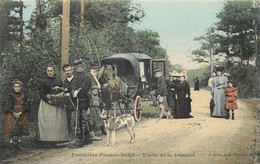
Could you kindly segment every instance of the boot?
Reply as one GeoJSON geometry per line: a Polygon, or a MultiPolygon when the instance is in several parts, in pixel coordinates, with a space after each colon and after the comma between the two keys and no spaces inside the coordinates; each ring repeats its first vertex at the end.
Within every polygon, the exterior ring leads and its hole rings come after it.
{"type": "Polygon", "coordinates": [[[92,131],[88,134],[90,134],[91,140],[96,141],[101,141],[102,139],[96,136],[95,137],[94,131],[92,131]]]}
{"type": "Polygon", "coordinates": [[[232,120],[234,120],[234,113],[232,111],[232,120]]]}
{"type": "Polygon", "coordinates": [[[229,110],[227,110],[227,114],[226,119],[229,119],[230,118],[230,114],[229,110]]]}
{"type": "Polygon", "coordinates": [[[9,143],[9,146],[10,150],[14,150],[15,148],[13,143],[9,143]]]}

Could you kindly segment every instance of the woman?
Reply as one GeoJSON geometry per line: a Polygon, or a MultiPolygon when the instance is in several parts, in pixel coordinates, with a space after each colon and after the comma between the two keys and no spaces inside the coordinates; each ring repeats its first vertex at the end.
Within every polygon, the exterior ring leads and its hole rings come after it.
{"type": "Polygon", "coordinates": [[[197,77],[196,76],[194,86],[194,90],[199,90],[199,78],[197,77]]]}
{"type": "Polygon", "coordinates": [[[212,85],[211,93],[212,93],[214,101],[214,106],[212,116],[214,117],[218,117],[225,118],[227,115],[227,111],[226,113],[225,106],[226,98],[224,92],[227,86],[228,78],[222,74],[223,67],[216,67],[217,76],[213,78],[212,85]]]}
{"type": "Polygon", "coordinates": [[[55,77],[55,68],[52,64],[48,64],[46,71],[47,75],[47,77],[41,81],[40,86],[40,95],[41,101],[39,106],[38,117],[38,127],[39,133],[38,137],[39,141],[67,141],[68,139],[68,133],[67,120],[66,111],[63,106],[59,106],[54,104],[51,100],[51,99],[50,95],[53,88],[59,86],[57,87],[62,87],[62,83],[61,80],[55,77]]]}
{"type": "Polygon", "coordinates": [[[176,98],[175,96],[177,103],[175,117],[176,118],[191,118],[192,116],[190,115],[191,109],[191,105],[190,90],[190,86],[188,82],[186,81],[185,80],[185,76],[181,76],[180,78],[180,82],[176,85],[176,98]]]}
{"type": "Polygon", "coordinates": [[[9,94],[8,98],[6,102],[6,114],[7,112],[5,123],[4,135],[9,136],[9,143],[11,148],[12,148],[14,143],[13,141],[13,137],[16,136],[18,137],[18,146],[21,150],[22,149],[21,145],[22,141],[22,135],[29,135],[28,120],[27,115],[26,113],[30,111],[30,104],[27,97],[21,92],[20,92],[22,85],[22,84],[19,80],[15,80],[13,83],[13,93],[9,94]]]}

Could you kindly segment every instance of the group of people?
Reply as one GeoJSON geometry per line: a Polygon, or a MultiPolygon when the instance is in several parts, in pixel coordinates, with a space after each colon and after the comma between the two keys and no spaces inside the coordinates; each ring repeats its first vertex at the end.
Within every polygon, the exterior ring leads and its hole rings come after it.
{"type": "MultiPolygon", "coordinates": [[[[55,66],[51,64],[46,65],[46,77],[40,81],[39,89],[41,98],[38,113],[38,128],[37,137],[38,141],[75,141],[70,147],[80,147],[89,142],[102,140],[101,138],[95,135],[95,130],[98,129],[106,136],[106,133],[103,120],[100,116],[105,106],[109,108],[117,104],[108,104],[119,95],[112,93],[116,90],[120,90],[120,87],[116,87],[118,82],[112,68],[107,66],[101,68],[98,74],[98,66],[94,65],[90,66],[88,71],[84,68],[82,59],[73,61],[73,64],[67,64],[63,66],[63,70],[66,74],[66,78],[63,82],[55,76],[55,66]],[[102,96],[109,97],[104,104],[102,96]],[[103,80],[100,75],[107,73],[103,80]],[[105,94],[101,94],[101,90],[104,91],[109,90],[105,94]],[[114,86],[114,88],[109,89],[109,86],[114,86]]],[[[174,118],[192,118],[191,111],[190,85],[186,80],[186,73],[184,70],[181,75],[175,71],[171,73],[168,80],[163,75],[162,70],[158,69],[154,71],[154,76],[157,78],[156,89],[149,91],[153,102],[152,106],[157,106],[157,97],[160,95],[171,108],[174,118]]],[[[22,82],[18,80],[13,80],[13,91],[8,96],[6,103],[6,118],[5,122],[4,135],[9,136],[10,147],[14,147],[14,136],[17,136],[18,147],[22,150],[22,135],[28,135],[29,133],[27,113],[31,110],[31,106],[26,95],[21,92],[22,82]]],[[[230,109],[232,112],[232,119],[234,119],[234,110],[238,108],[236,102],[238,95],[237,89],[233,87],[233,83],[222,73],[223,67],[216,67],[216,71],[213,72],[208,84],[211,88],[212,99],[210,103],[211,117],[223,117],[229,119],[230,115],[230,109]]],[[[197,85],[195,90],[199,90],[198,78],[197,85]]],[[[116,107],[114,111],[114,116],[116,116],[116,107]]]]}
{"type": "Polygon", "coordinates": [[[229,78],[224,74],[222,74],[222,72],[224,68],[219,66],[215,67],[216,71],[212,71],[212,76],[209,80],[208,82],[208,86],[211,87],[211,92],[212,98],[210,102],[210,115],[213,117],[217,117],[229,119],[230,117],[230,109],[232,112],[232,120],[234,120],[234,110],[238,109],[238,107],[236,102],[238,98],[238,93],[237,89],[233,86],[233,81],[227,79],[229,78]]]}
{"type": "MultiPolygon", "coordinates": [[[[98,66],[94,65],[90,66],[89,71],[86,71],[83,65],[83,61],[81,59],[73,62],[73,64],[67,64],[62,67],[66,75],[66,79],[62,82],[55,74],[55,66],[52,64],[48,64],[46,68],[46,78],[42,79],[39,86],[40,96],[41,100],[40,101],[38,113],[38,128],[37,137],[38,141],[45,142],[46,143],[50,141],[75,141],[69,146],[74,147],[80,147],[87,143],[94,141],[99,141],[102,139],[96,136],[94,132],[98,129],[105,135],[106,133],[104,125],[104,122],[100,116],[103,109],[103,104],[101,98],[101,88],[107,88],[108,84],[100,84],[97,78],[97,74],[98,66]]],[[[27,114],[30,110],[30,104],[27,97],[21,92],[22,82],[16,79],[13,83],[13,91],[9,96],[6,102],[6,112],[7,112],[5,124],[4,134],[9,137],[10,147],[14,147],[14,136],[18,136],[18,148],[22,149],[21,145],[22,141],[22,135],[26,135],[29,134],[28,121],[27,114]]]]}
{"type": "Polygon", "coordinates": [[[163,97],[164,97],[164,101],[171,107],[174,118],[189,118],[194,117],[190,115],[191,111],[191,103],[192,99],[190,97],[190,87],[189,83],[185,80],[186,78],[186,72],[183,71],[181,76],[175,71],[170,74],[169,79],[166,79],[163,75],[162,70],[159,69],[154,71],[154,74],[156,78],[158,78],[156,89],[151,91],[150,94],[152,98],[153,104],[150,105],[153,106],[157,106],[157,98],[159,95],[163,97]]]}

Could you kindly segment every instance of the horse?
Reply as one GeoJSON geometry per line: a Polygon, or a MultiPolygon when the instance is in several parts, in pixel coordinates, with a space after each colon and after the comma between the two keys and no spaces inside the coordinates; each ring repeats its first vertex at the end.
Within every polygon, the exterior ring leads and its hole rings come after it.
{"type": "Polygon", "coordinates": [[[111,110],[113,104],[114,110],[114,118],[116,118],[116,113],[118,109],[118,103],[119,101],[122,97],[121,90],[122,92],[122,82],[120,78],[116,75],[111,65],[104,65],[100,70],[98,74],[98,79],[102,87],[101,88],[101,92],[103,100],[106,106],[105,107],[106,110],[111,110]]]}

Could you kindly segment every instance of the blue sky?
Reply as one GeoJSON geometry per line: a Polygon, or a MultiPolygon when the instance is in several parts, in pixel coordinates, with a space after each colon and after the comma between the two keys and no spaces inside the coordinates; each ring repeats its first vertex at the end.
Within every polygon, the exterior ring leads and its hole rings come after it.
{"type": "MultiPolygon", "coordinates": [[[[167,47],[167,54],[172,64],[181,64],[184,68],[189,69],[194,69],[199,67],[201,65],[191,62],[191,58],[187,57],[192,53],[190,52],[200,46],[198,42],[193,41],[194,38],[203,35],[207,29],[217,22],[216,14],[220,12],[223,6],[223,0],[157,0],[134,0],[135,3],[139,3],[145,11],[146,15],[142,20],[142,22],[135,24],[130,25],[137,30],[143,30],[147,29],[159,32],[162,47],[165,48],[167,47]]],[[[35,7],[35,0],[24,0],[24,3],[27,7],[24,14],[25,19],[29,19],[31,14],[35,7]]]]}
{"type": "Polygon", "coordinates": [[[146,15],[143,19],[141,23],[132,25],[135,29],[139,30],[150,29],[158,32],[160,36],[161,44],[163,48],[167,48],[167,54],[172,64],[182,64],[184,68],[189,69],[194,69],[199,67],[201,65],[191,62],[191,58],[187,57],[192,53],[190,52],[200,46],[198,42],[193,41],[194,38],[203,35],[207,29],[217,22],[216,14],[220,12],[223,6],[223,2],[221,1],[204,0],[204,1],[195,0],[191,1],[183,0],[185,1],[167,0],[136,0],[135,2],[139,3],[145,11],[146,15]]]}

